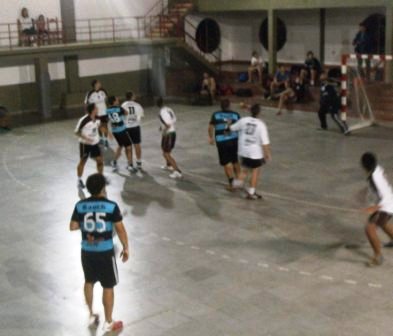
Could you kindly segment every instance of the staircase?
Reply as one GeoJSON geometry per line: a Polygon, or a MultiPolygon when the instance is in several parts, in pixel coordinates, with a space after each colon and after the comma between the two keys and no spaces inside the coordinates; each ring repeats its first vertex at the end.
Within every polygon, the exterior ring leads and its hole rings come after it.
{"type": "Polygon", "coordinates": [[[146,16],[150,15],[159,8],[161,10],[158,14],[155,19],[151,20],[151,22],[147,29],[146,36],[152,38],[175,37],[179,37],[179,29],[181,29],[185,17],[194,10],[195,5],[191,2],[181,2],[175,3],[172,7],[165,6],[164,2],[161,0],[150,10],[146,16]]]}

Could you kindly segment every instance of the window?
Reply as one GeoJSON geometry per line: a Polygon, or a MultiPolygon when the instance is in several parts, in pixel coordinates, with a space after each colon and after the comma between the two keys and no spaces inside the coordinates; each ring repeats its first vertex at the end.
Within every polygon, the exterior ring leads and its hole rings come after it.
{"type": "Polygon", "coordinates": [[[211,53],[215,51],[219,47],[221,39],[221,35],[219,25],[215,20],[207,18],[201,21],[198,26],[196,31],[196,35],[195,37],[198,47],[202,52],[207,53],[211,53]]]}
{"type": "MultiPolygon", "coordinates": [[[[287,40],[287,30],[284,22],[279,18],[277,18],[277,38],[276,43],[277,51],[281,50],[284,46],[287,40]]],[[[268,50],[268,19],[265,19],[260,26],[259,37],[261,43],[266,50],[268,50]]]]}

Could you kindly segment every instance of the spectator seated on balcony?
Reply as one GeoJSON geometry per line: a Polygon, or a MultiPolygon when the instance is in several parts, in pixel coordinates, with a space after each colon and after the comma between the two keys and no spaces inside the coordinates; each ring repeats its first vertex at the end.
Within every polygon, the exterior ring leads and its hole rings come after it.
{"type": "Polygon", "coordinates": [[[21,11],[21,16],[17,19],[20,42],[20,45],[25,46],[30,46],[34,44],[36,40],[37,34],[35,27],[34,19],[30,18],[29,13],[27,8],[23,8],[21,11]]]}
{"type": "Polygon", "coordinates": [[[40,14],[36,22],[36,27],[38,40],[38,44],[48,44],[49,34],[47,27],[47,23],[45,18],[44,15],[40,14]]]}
{"type": "Polygon", "coordinates": [[[9,121],[8,112],[6,108],[2,106],[0,106],[0,129],[8,131],[10,130],[10,125],[9,121]]]}
{"type": "Polygon", "coordinates": [[[253,51],[251,61],[251,63],[248,69],[248,82],[252,84],[253,78],[253,76],[256,72],[257,76],[257,82],[262,84],[263,80],[263,74],[264,62],[262,58],[263,57],[260,57],[256,51],[253,51]]]}
{"type": "Polygon", "coordinates": [[[200,95],[201,101],[205,100],[211,105],[213,105],[214,100],[216,96],[217,88],[215,79],[207,73],[205,72],[203,75],[203,79],[202,81],[200,95]]]}

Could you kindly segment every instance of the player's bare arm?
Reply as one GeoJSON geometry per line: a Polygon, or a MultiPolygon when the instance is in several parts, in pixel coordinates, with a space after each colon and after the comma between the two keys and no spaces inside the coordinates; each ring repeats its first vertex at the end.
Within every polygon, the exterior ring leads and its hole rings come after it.
{"type": "Polygon", "coordinates": [[[114,225],[119,238],[121,243],[122,243],[123,249],[121,254],[122,258],[122,261],[125,262],[128,260],[129,256],[128,237],[127,233],[124,226],[123,222],[116,222],[114,225]]]}
{"type": "Polygon", "coordinates": [[[214,137],[214,125],[210,124],[209,123],[208,134],[208,138],[209,136],[208,142],[209,140],[209,144],[213,145],[215,144],[214,137]]]}
{"type": "Polygon", "coordinates": [[[79,222],[75,221],[71,221],[69,226],[70,230],[71,231],[75,231],[80,229],[80,227],[79,222]]]}
{"type": "Polygon", "coordinates": [[[266,160],[271,161],[272,159],[271,151],[270,146],[271,145],[264,145],[262,146],[264,155],[266,160]]]}

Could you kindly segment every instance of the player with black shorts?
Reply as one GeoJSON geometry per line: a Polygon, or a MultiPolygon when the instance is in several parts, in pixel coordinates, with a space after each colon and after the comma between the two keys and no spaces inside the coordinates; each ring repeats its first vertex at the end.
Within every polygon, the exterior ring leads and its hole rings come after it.
{"type": "Polygon", "coordinates": [[[108,138],[108,120],[106,112],[107,107],[106,105],[107,93],[102,86],[101,82],[95,79],[91,82],[92,89],[86,95],[84,102],[86,106],[93,103],[95,104],[98,110],[97,116],[101,123],[100,129],[101,141],[105,148],[109,147],[107,136],[108,138]]]}
{"type": "MultiPolygon", "coordinates": [[[[365,212],[370,215],[366,229],[366,234],[374,252],[374,257],[366,264],[371,267],[381,265],[384,261],[381,251],[381,243],[377,233],[377,228],[381,228],[390,238],[393,242],[393,227],[389,222],[393,214],[393,188],[387,179],[383,168],[378,163],[375,154],[369,152],[362,154],[361,164],[367,175],[370,188],[378,198],[378,204],[365,209],[365,212]]],[[[391,242],[386,246],[392,247],[391,242]]]]}
{"type": "Polygon", "coordinates": [[[131,146],[132,142],[126,128],[125,121],[125,117],[129,113],[119,105],[119,99],[113,95],[108,98],[108,106],[107,113],[108,119],[111,125],[112,133],[118,144],[118,148],[116,149],[114,159],[112,162],[113,171],[118,171],[117,161],[121,154],[122,148],[125,148],[128,165],[127,169],[132,172],[133,170],[131,152],[131,146]]]}
{"type": "Polygon", "coordinates": [[[82,235],[82,249],[81,253],[82,265],[85,278],[84,292],[85,298],[90,314],[89,327],[97,327],[99,323],[99,315],[93,312],[93,292],[95,283],[100,282],[103,289],[103,301],[105,316],[105,322],[103,326],[104,332],[109,332],[120,330],[123,326],[122,321],[113,321],[112,317],[114,301],[114,288],[118,282],[118,272],[115,257],[113,239],[113,232],[116,232],[123,247],[121,255],[123,263],[127,261],[129,256],[127,232],[122,221],[122,216],[118,205],[114,202],[107,199],[105,189],[106,181],[104,176],[100,174],[95,174],[88,177],[86,184],[91,197],[80,201],[75,205],[70,224],[70,231],[80,230],[82,235]]]}
{"type": "Polygon", "coordinates": [[[258,104],[251,106],[251,116],[240,119],[239,121],[229,127],[231,131],[235,131],[239,132],[239,148],[238,153],[241,160],[242,169],[238,179],[233,182],[234,187],[243,187],[245,179],[251,171],[251,176],[250,187],[246,189],[247,195],[247,199],[253,200],[263,198],[256,191],[257,183],[259,178],[261,166],[268,160],[271,160],[270,142],[267,128],[264,122],[258,118],[261,111],[260,106],[258,104]]]}
{"type": "Polygon", "coordinates": [[[182,173],[178,166],[176,161],[173,157],[171,153],[175,146],[176,142],[176,129],[175,125],[177,120],[174,111],[170,108],[164,105],[163,97],[162,99],[161,97],[157,99],[157,105],[160,109],[159,113],[160,125],[160,129],[162,133],[161,143],[161,147],[166,164],[163,168],[172,172],[169,176],[174,179],[178,179],[182,178],[182,173]]]}
{"type": "Polygon", "coordinates": [[[100,122],[97,118],[97,106],[93,103],[87,105],[87,114],[79,120],[75,129],[75,133],[79,138],[80,161],[79,162],[77,168],[78,183],[77,184],[79,189],[84,189],[85,187],[82,178],[85,165],[89,157],[95,160],[97,165],[97,171],[101,174],[103,174],[104,163],[103,162],[103,157],[99,145],[99,130],[100,122]]]}
{"type": "Polygon", "coordinates": [[[320,94],[320,108],[318,112],[321,128],[323,130],[327,130],[328,127],[326,117],[327,114],[330,114],[333,120],[337,125],[343,134],[347,135],[350,133],[346,122],[341,120],[339,116],[339,112],[341,105],[341,100],[336,90],[336,84],[329,81],[327,74],[323,72],[320,77],[321,81],[320,94]]]}
{"type": "MultiPolygon", "coordinates": [[[[140,127],[141,120],[144,116],[144,111],[142,106],[138,103],[135,100],[134,94],[131,92],[126,92],[126,101],[122,104],[122,108],[128,112],[126,119],[126,123],[127,131],[131,139],[131,141],[136,153],[136,157],[137,169],[135,167],[133,172],[137,173],[141,173],[142,169],[142,161],[141,138],[141,125],[140,127]]],[[[131,162],[132,168],[133,166],[131,162]]]]}
{"type": "Polygon", "coordinates": [[[232,184],[234,180],[240,174],[240,166],[238,160],[238,136],[237,132],[228,131],[227,124],[232,124],[240,120],[240,115],[236,112],[230,110],[230,101],[224,98],[221,102],[221,110],[212,114],[208,130],[209,142],[212,145],[216,144],[218,152],[220,165],[224,167],[224,170],[229,182],[227,189],[231,191],[233,190],[232,184]]]}

